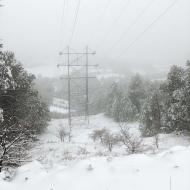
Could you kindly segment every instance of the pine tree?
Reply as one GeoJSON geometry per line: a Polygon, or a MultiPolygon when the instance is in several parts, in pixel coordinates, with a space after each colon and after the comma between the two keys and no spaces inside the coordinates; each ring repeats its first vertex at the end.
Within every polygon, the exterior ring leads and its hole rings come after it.
{"type": "Polygon", "coordinates": [[[121,103],[122,107],[121,105],[120,118],[120,122],[127,122],[136,121],[138,118],[138,112],[134,104],[133,104],[128,96],[128,94],[127,94],[123,95],[123,96],[121,100],[121,103]]]}
{"type": "Polygon", "coordinates": [[[111,90],[107,98],[107,112],[106,112],[110,117],[114,118],[115,121],[120,122],[133,121],[137,119],[137,116],[138,112],[135,105],[133,104],[126,91],[120,87],[119,86],[117,83],[114,83],[111,88],[111,90]]]}
{"type": "Polygon", "coordinates": [[[117,83],[113,83],[111,87],[110,93],[108,95],[106,105],[106,114],[111,117],[115,119],[117,121],[119,120],[119,116],[121,107],[121,101],[122,93],[120,88],[117,83]]]}
{"type": "Polygon", "coordinates": [[[186,125],[184,126],[186,130],[190,131],[190,61],[187,61],[186,65],[187,67],[185,75],[185,86],[184,95],[184,99],[186,107],[186,125]]]}
{"type": "Polygon", "coordinates": [[[15,58],[14,53],[10,52],[2,52],[0,59],[0,108],[1,112],[0,133],[0,172],[3,166],[16,166],[20,164],[19,157],[23,156],[28,146],[35,136],[44,130],[46,126],[48,119],[48,109],[46,105],[39,100],[38,93],[33,88],[33,81],[35,77],[27,73],[24,69],[21,64],[17,62],[15,58]]]}
{"type": "Polygon", "coordinates": [[[163,107],[159,90],[155,90],[146,100],[142,109],[141,118],[141,125],[140,129],[142,133],[143,136],[151,136],[155,135],[159,133],[162,127],[162,117],[163,107]]]}
{"type": "Polygon", "coordinates": [[[146,95],[145,90],[145,88],[143,80],[139,74],[137,74],[133,77],[132,78],[130,82],[128,92],[129,90],[128,94],[129,92],[129,97],[132,103],[135,105],[138,112],[139,114],[141,111],[142,101],[144,100],[146,95]]]}
{"type": "Polygon", "coordinates": [[[170,72],[168,73],[168,77],[165,83],[162,87],[164,93],[166,94],[164,103],[165,107],[164,120],[164,124],[165,130],[169,131],[182,130],[186,126],[187,118],[187,105],[185,99],[185,91],[186,87],[185,76],[186,75],[185,70],[181,67],[176,66],[172,66],[170,72]]]}

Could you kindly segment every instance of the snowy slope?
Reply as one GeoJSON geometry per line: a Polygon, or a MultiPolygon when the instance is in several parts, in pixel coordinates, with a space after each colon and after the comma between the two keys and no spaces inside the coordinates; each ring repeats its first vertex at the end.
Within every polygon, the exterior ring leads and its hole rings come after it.
{"type": "Polygon", "coordinates": [[[61,190],[65,189],[68,190],[110,190],[154,190],[170,190],[170,176],[171,178],[171,182],[172,190],[190,190],[190,184],[189,178],[190,170],[190,164],[189,160],[190,156],[190,147],[186,148],[182,147],[177,147],[156,156],[150,157],[142,154],[138,155],[132,155],[124,157],[120,157],[109,159],[105,157],[96,157],[79,161],[74,164],[66,166],[60,165],[52,169],[47,171],[39,162],[35,161],[20,168],[17,173],[17,177],[11,182],[0,181],[0,189],[3,190],[61,190]]]}
{"type": "MultiPolygon", "coordinates": [[[[189,176],[190,172],[190,149],[188,136],[178,136],[175,134],[164,134],[160,135],[159,149],[155,151],[153,144],[153,138],[147,138],[143,139],[144,146],[151,148],[145,150],[144,154],[140,154],[128,155],[124,147],[120,145],[115,146],[110,154],[107,148],[96,142],[95,144],[89,136],[93,129],[97,129],[106,128],[113,132],[118,132],[118,125],[112,120],[104,116],[104,114],[100,114],[90,117],[90,125],[86,125],[84,121],[77,117],[73,119],[73,127],[72,131],[73,137],[71,142],[61,142],[58,136],[58,129],[62,126],[67,127],[67,120],[63,119],[56,120],[52,120],[45,134],[41,135],[39,140],[31,151],[32,161],[18,169],[15,178],[10,182],[2,181],[3,174],[0,175],[0,190],[64,190],[62,189],[71,190],[122,190],[170,190],[170,176],[171,180],[172,190],[190,190],[189,176]]],[[[130,123],[131,130],[134,134],[139,135],[138,127],[138,123],[130,123]]]]}

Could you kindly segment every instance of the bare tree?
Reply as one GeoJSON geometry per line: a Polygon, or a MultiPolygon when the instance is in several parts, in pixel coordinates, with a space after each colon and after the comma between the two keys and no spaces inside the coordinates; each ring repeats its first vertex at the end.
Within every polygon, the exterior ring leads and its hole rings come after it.
{"type": "Polygon", "coordinates": [[[121,135],[120,139],[122,143],[126,146],[127,150],[129,153],[133,154],[137,152],[141,151],[142,145],[142,139],[139,137],[133,135],[129,132],[129,128],[126,123],[119,123],[120,131],[121,135]]]}

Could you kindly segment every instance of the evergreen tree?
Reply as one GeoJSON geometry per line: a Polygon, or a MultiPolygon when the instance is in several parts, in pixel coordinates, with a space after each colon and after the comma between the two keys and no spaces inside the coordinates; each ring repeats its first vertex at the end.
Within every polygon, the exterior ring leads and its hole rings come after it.
{"type": "Polygon", "coordinates": [[[0,124],[0,172],[2,167],[9,165],[15,166],[20,164],[18,159],[22,156],[25,151],[27,146],[32,139],[38,134],[44,130],[47,124],[48,118],[48,109],[46,105],[39,100],[38,93],[33,88],[33,81],[35,77],[27,73],[23,68],[21,64],[17,62],[15,58],[14,53],[10,52],[4,52],[1,54],[0,61],[0,107],[2,118],[0,124]]]}
{"type": "Polygon", "coordinates": [[[136,118],[138,112],[135,106],[131,101],[126,91],[120,87],[119,87],[117,83],[114,83],[111,88],[111,90],[107,98],[107,115],[108,115],[113,118],[118,122],[134,121],[136,118]]]}
{"type": "Polygon", "coordinates": [[[186,106],[186,125],[184,126],[186,130],[190,131],[190,61],[187,61],[186,65],[187,67],[185,75],[185,86],[184,95],[184,99],[185,103],[184,103],[186,106]]]}
{"type": "Polygon", "coordinates": [[[164,104],[165,106],[164,119],[163,117],[164,122],[164,126],[166,131],[183,130],[187,123],[188,116],[187,115],[187,107],[185,95],[186,87],[186,83],[185,79],[186,74],[185,70],[181,67],[176,66],[172,66],[170,72],[168,73],[168,77],[165,83],[161,88],[165,94],[166,95],[164,100],[165,100],[164,104]]]}
{"type": "Polygon", "coordinates": [[[145,98],[146,97],[145,88],[143,80],[139,74],[136,74],[131,80],[129,85],[128,94],[129,92],[129,97],[132,103],[135,105],[138,112],[139,114],[141,111],[141,107],[143,103],[142,102],[145,98]]]}
{"type": "Polygon", "coordinates": [[[163,106],[162,104],[160,92],[157,90],[155,90],[146,100],[142,109],[141,118],[141,122],[140,129],[142,133],[143,136],[151,136],[155,135],[159,133],[162,127],[162,120],[163,106]]]}
{"type": "Polygon", "coordinates": [[[123,95],[123,96],[121,100],[121,103],[122,107],[121,105],[120,116],[120,122],[130,122],[135,121],[139,118],[137,118],[138,112],[135,106],[131,101],[128,96],[128,94],[127,94],[123,95]]]}
{"type": "Polygon", "coordinates": [[[113,118],[117,121],[119,121],[120,117],[120,115],[122,104],[121,100],[122,96],[122,92],[120,87],[119,87],[117,83],[113,83],[111,87],[111,90],[109,94],[108,94],[106,106],[106,111],[107,115],[113,118]]]}

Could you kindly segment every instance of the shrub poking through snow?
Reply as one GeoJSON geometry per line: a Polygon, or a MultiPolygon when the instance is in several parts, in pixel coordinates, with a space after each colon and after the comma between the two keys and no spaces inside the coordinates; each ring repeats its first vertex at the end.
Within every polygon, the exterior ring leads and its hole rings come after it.
{"type": "Polygon", "coordinates": [[[126,123],[121,123],[119,124],[120,128],[120,132],[121,134],[120,139],[122,143],[126,146],[127,150],[130,154],[133,154],[141,151],[142,149],[142,138],[132,135],[129,131],[129,129],[126,123]]]}
{"type": "Polygon", "coordinates": [[[6,181],[10,181],[14,178],[16,174],[16,170],[12,168],[5,168],[3,171],[2,179],[6,181]]]}
{"type": "Polygon", "coordinates": [[[108,132],[104,134],[103,139],[103,144],[109,148],[107,149],[111,152],[113,148],[113,146],[117,144],[118,142],[118,136],[114,134],[112,134],[109,132],[108,132]]]}
{"type": "Polygon", "coordinates": [[[86,171],[92,171],[93,169],[92,165],[90,164],[89,164],[86,169],[88,170],[86,171]]]}
{"type": "Polygon", "coordinates": [[[57,135],[59,139],[60,137],[61,142],[64,142],[65,140],[65,138],[68,134],[65,129],[61,124],[60,127],[58,130],[58,135],[57,135]]]}
{"type": "Polygon", "coordinates": [[[78,154],[80,155],[83,154],[81,155],[85,155],[89,154],[89,153],[85,147],[79,147],[78,154]]]}
{"type": "Polygon", "coordinates": [[[90,135],[90,139],[91,137],[94,142],[96,142],[94,141],[100,140],[100,141],[103,145],[103,139],[105,134],[108,133],[108,130],[104,128],[102,129],[94,130],[90,135]]]}
{"type": "Polygon", "coordinates": [[[156,142],[154,142],[157,149],[159,148],[159,134],[155,134],[154,137],[154,141],[156,142]]]}

